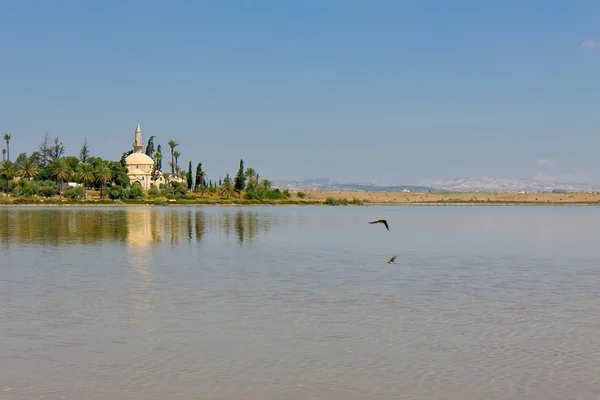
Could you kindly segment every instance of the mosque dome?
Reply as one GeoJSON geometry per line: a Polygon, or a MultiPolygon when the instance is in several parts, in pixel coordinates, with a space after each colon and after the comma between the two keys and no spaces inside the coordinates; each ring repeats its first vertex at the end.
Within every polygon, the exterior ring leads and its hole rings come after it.
{"type": "Polygon", "coordinates": [[[145,154],[140,152],[138,154],[137,152],[130,155],[125,159],[126,165],[154,165],[154,161],[152,158],[145,154]]]}

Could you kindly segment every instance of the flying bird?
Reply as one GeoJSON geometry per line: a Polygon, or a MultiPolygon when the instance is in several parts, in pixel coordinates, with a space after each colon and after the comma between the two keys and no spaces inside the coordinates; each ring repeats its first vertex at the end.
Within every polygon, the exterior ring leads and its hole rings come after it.
{"type": "Polygon", "coordinates": [[[395,262],[396,256],[394,256],[390,258],[387,262],[389,264],[396,264],[395,262]]]}
{"type": "Polygon", "coordinates": [[[388,224],[386,220],[378,220],[369,222],[371,224],[381,223],[384,224],[387,230],[390,231],[388,224]]]}

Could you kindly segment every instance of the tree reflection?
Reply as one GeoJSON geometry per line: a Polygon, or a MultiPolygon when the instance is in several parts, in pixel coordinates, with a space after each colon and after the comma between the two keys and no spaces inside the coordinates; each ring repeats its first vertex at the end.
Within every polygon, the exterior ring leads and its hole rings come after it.
{"type": "Polygon", "coordinates": [[[194,209],[156,208],[128,208],[99,207],[94,209],[71,207],[17,209],[7,207],[0,209],[0,242],[9,245],[13,243],[54,246],[76,244],[87,244],[107,242],[121,242],[133,247],[149,247],[164,244],[175,246],[182,241],[202,243],[208,234],[228,237],[233,233],[239,244],[252,243],[258,235],[271,229],[271,214],[245,210],[230,211],[212,210],[206,212],[200,208],[194,209]]]}

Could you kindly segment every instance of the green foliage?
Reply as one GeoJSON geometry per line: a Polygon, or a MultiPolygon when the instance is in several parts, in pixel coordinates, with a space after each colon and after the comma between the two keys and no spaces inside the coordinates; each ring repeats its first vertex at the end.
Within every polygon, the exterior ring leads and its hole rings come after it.
{"type": "Polygon", "coordinates": [[[196,170],[196,178],[194,186],[194,188],[197,188],[201,186],[205,186],[205,171],[202,170],[202,164],[200,161],[197,165],[196,170]]]}
{"type": "Polygon", "coordinates": [[[234,181],[233,188],[235,192],[240,193],[243,191],[246,185],[246,177],[244,173],[244,163],[242,159],[240,159],[240,162],[238,171],[236,177],[235,175],[234,181]]]}
{"type": "Polygon", "coordinates": [[[305,196],[306,196],[304,192],[300,191],[298,192],[297,193],[297,197],[301,199],[305,198],[305,196]]]}
{"type": "Polygon", "coordinates": [[[356,205],[363,205],[363,201],[359,199],[353,198],[350,202],[345,198],[341,199],[337,199],[332,197],[328,197],[327,199],[326,197],[325,204],[328,205],[336,206],[343,205],[347,205],[351,204],[356,205]]]}
{"type": "Polygon", "coordinates": [[[22,196],[29,197],[34,196],[47,197],[51,197],[59,194],[59,189],[57,183],[52,181],[33,181],[21,180],[18,184],[14,186],[12,193],[16,196],[22,196]]]}
{"type": "Polygon", "coordinates": [[[130,199],[139,199],[143,198],[143,190],[140,184],[133,184],[127,193],[127,198],[130,199]]]}
{"type": "Polygon", "coordinates": [[[160,144],[157,147],[157,149],[154,157],[156,162],[156,166],[158,171],[162,171],[162,158],[163,160],[162,148],[160,144]]]}
{"type": "Polygon", "coordinates": [[[348,203],[348,202],[345,198],[343,199],[337,199],[332,197],[328,197],[327,199],[326,197],[325,204],[328,205],[336,206],[343,205],[347,205],[348,203]]]}
{"type": "Polygon", "coordinates": [[[156,198],[156,197],[160,196],[160,192],[159,190],[156,186],[152,185],[148,192],[148,196],[152,198],[156,198]]]}
{"type": "Polygon", "coordinates": [[[192,164],[190,160],[188,166],[187,183],[188,191],[192,189],[193,183],[193,182],[192,164]]]}
{"type": "Polygon", "coordinates": [[[85,188],[82,186],[66,186],[63,190],[63,196],[69,199],[75,199],[79,198],[81,199],[85,198],[86,194],[85,188]]]}
{"type": "Polygon", "coordinates": [[[122,186],[118,185],[114,185],[109,189],[108,194],[111,199],[116,200],[121,200],[125,198],[126,197],[126,193],[122,186]]]}
{"type": "Polygon", "coordinates": [[[90,154],[88,146],[87,138],[85,138],[84,142],[80,150],[79,156],[79,160],[83,163],[85,163],[90,155],[90,154]]]}
{"type": "Polygon", "coordinates": [[[226,176],[221,185],[220,188],[221,195],[228,199],[234,191],[235,187],[228,173],[226,176]]]}
{"type": "Polygon", "coordinates": [[[124,152],[123,151],[120,161],[120,165],[121,163],[122,167],[126,168],[126,159],[129,155],[133,154],[134,151],[132,149],[124,152]]]}
{"type": "Polygon", "coordinates": [[[154,140],[155,136],[150,136],[147,143],[145,154],[152,158],[154,154],[155,150],[154,145],[154,140]]]}
{"type": "Polygon", "coordinates": [[[177,196],[181,196],[186,194],[188,192],[187,185],[185,182],[173,182],[171,186],[164,186],[161,192],[161,195],[167,197],[167,195],[177,196]]]}
{"type": "Polygon", "coordinates": [[[25,152],[19,154],[14,162],[15,167],[17,170],[21,169],[23,164],[28,158],[25,152]]]}

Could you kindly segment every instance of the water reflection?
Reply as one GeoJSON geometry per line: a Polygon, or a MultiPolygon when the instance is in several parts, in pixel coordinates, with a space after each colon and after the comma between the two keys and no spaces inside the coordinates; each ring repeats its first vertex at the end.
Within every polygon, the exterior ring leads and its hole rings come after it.
{"type": "Polygon", "coordinates": [[[102,242],[122,242],[131,247],[146,248],[161,244],[177,245],[183,242],[202,242],[207,232],[214,234],[221,234],[227,237],[234,235],[240,245],[246,242],[251,243],[262,232],[268,231],[272,226],[272,214],[251,210],[241,210],[221,212],[205,211],[199,208],[75,208],[7,208],[0,208],[0,242],[8,245],[12,243],[46,245],[87,244],[102,242]]]}

